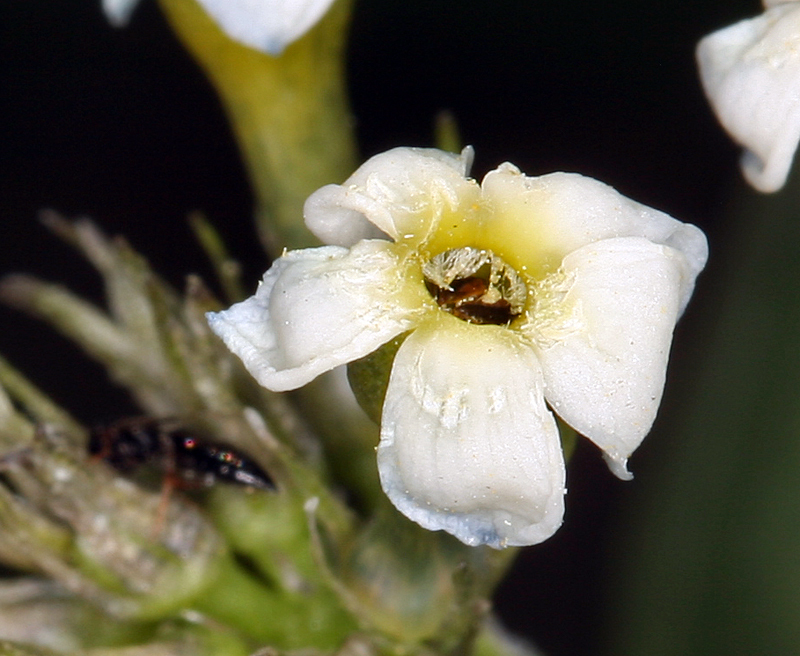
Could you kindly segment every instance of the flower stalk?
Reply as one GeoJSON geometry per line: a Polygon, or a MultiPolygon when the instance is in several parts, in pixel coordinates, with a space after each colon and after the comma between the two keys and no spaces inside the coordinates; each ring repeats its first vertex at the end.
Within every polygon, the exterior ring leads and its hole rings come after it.
{"type": "MultiPolygon", "coordinates": [[[[357,164],[355,136],[345,89],[344,52],[352,0],[337,0],[314,27],[277,56],[262,53],[231,40],[194,0],[159,0],[176,33],[212,82],[228,115],[256,197],[256,228],[268,256],[277,257],[284,248],[302,248],[319,243],[303,223],[303,203],[314,190],[326,184],[343,180],[357,164]]],[[[325,376],[295,395],[299,406],[325,444],[326,453],[337,477],[353,489],[364,505],[371,505],[379,491],[377,480],[364,457],[378,437],[374,426],[360,413],[343,381],[325,376]]]]}
{"type": "Polygon", "coordinates": [[[356,152],[352,121],[345,92],[343,52],[352,0],[337,0],[316,26],[274,58],[230,40],[194,0],[160,0],[160,4],[176,33],[213,83],[225,108],[245,162],[256,198],[256,223],[262,243],[271,256],[277,256],[283,248],[299,248],[318,243],[302,223],[302,205],[310,193],[324,184],[341,181],[356,165],[356,152]]]}

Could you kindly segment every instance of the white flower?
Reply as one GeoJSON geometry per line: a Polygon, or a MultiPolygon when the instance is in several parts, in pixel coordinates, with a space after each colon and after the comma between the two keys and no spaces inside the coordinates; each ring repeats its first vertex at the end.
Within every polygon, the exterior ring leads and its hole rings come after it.
{"type": "Polygon", "coordinates": [[[673,329],[707,257],[706,239],[699,229],[629,200],[601,182],[564,172],[529,179],[508,163],[489,173],[480,184],[466,177],[471,150],[459,157],[435,150],[399,148],[371,158],[342,185],[329,185],[315,192],[306,203],[306,223],[317,236],[333,245],[285,253],[266,274],[255,296],[221,313],[209,315],[210,324],[262,385],[276,391],[298,388],[329,369],[369,354],[394,337],[409,331],[395,358],[382,412],[378,465],[384,491],[404,514],[428,529],[444,529],[469,545],[528,545],[545,540],[561,525],[564,507],[565,467],[556,423],[547,405],[603,450],[614,473],[628,479],[626,461],[650,429],[660,401],[673,329]]]}
{"type": "Polygon", "coordinates": [[[763,192],[773,192],[784,186],[800,137],[800,2],[780,2],[765,0],[766,11],[756,18],[745,20],[706,36],[698,45],[697,55],[703,87],[721,123],[734,139],[745,148],[741,164],[745,177],[752,186],[763,192]]]}
{"type": "MultiPolygon", "coordinates": [[[[272,55],[278,55],[291,43],[306,33],[327,11],[334,0],[197,0],[200,4],[230,38],[250,47],[272,55]]],[[[102,0],[104,10],[110,22],[116,26],[122,26],[126,24],[138,0],[102,0]]]]}

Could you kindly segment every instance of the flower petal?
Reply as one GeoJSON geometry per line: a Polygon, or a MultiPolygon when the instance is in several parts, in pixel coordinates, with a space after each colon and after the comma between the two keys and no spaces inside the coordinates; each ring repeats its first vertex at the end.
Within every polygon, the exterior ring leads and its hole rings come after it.
{"type": "Polygon", "coordinates": [[[107,19],[112,26],[117,27],[123,27],[128,23],[130,16],[139,0],[102,0],[102,7],[107,19]]]}
{"type": "Polygon", "coordinates": [[[378,465],[384,491],[402,513],[429,530],[445,530],[469,545],[487,544],[496,548],[539,543],[553,534],[562,523],[565,470],[556,423],[544,404],[541,370],[533,351],[505,327],[474,326],[440,313],[442,317],[413,332],[400,347],[394,363],[383,409],[378,465]]]}
{"type": "Polygon", "coordinates": [[[719,121],[735,140],[746,148],[742,161],[743,172],[750,185],[763,192],[774,192],[782,187],[788,175],[800,137],[800,3],[792,2],[784,4],[766,3],[775,5],[758,17],[740,22],[705,37],[698,45],[697,56],[702,84],[719,121]]]}
{"type": "Polygon", "coordinates": [[[310,230],[325,243],[350,246],[362,239],[388,236],[397,241],[409,237],[417,245],[433,230],[443,214],[455,212],[461,204],[477,197],[479,190],[475,182],[466,178],[472,159],[472,148],[465,148],[460,156],[435,149],[407,148],[396,148],[371,158],[341,185],[328,185],[315,192],[307,199],[304,211],[306,223],[310,230]]]}
{"type": "Polygon", "coordinates": [[[302,36],[326,13],[333,0],[197,0],[208,13],[232,39],[250,47],[275,56],[280,55],[286,46],[302,36]]]}
{"type": "MultiPolygon", "coordinates": [[[[557,270],[564,256],[583,246],[600,240],[618,237],[643,237],[652,242],[669,246],[682,252],[695,277],[704,267],[708,253],[705,235],[695,226],[678,221],[664,213],[631,200],[604,183],[574,173],[554,173],[534,178],[527,177],[509,163],[487,174],[482,184],[484,198],[493,210],[486,220],[480,245],[499,254],[519,271],[537,277],[557,270]]],[[[690,289],[682,300],[682,307],[689,301],[690,289]]]]}
{"type": "Polygon", "coordinates": [[[544,375],[546,397],[552,408],[571,426],[594,442],[603,450],[612,471],[621,478],[631,478],[626,468],[627,459],[651,428],[661,399],[672,335],[690,268],[679,251],[638,238],[621,238],[602,241],[582,248],[564,258],[563,273],[569,291],[556,302],[537,304],[523,330],[536,344],[544,375]],[[560,315],[560,323],[552,320],[560,315]]]}
{"type": "Polygon", "coordinates": [[[368,354],[390,339],[411,327],[424,300],[424,287],[404,274],[388,242],[365,240],[350,250],[333,246],[289,252],[274,263],[254,296],[222,312],[207,314],[210,326],[225,342],[229,349],[241,358],[248,370],[260,384],[276,392],[301,387],[320,374],[337,366],[368,354]]]}

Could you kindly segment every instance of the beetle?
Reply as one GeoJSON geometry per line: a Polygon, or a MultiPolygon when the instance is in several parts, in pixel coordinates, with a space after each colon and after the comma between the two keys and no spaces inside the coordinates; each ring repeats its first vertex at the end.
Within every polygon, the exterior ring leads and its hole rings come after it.
{"type": "Polygon", "coordinates": [[[220,481],[261,489],[274,489],[274,484],[269,475],[247,456],[236,450],[209,440],[190,430],[176,420],[163,420],[146,417],[124,418],[95,428],[90,433],[88,448],[90,454],[105,461],[120,473],[131,473],[145,465],[153,465],[165,472],[165,487],[196,488],[209,487],[220,481]]]}

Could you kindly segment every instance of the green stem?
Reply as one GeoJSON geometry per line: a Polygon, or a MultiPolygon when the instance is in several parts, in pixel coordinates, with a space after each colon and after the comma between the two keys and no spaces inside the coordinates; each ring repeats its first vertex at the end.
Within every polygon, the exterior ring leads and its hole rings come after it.
{"type": "Polygon", "coordinates": [[[311,31],[289,46],[281,56],[272,57],[230,40],[193,0],[161,0],[161,5],[175,31],[215,85],[230,120],[248,169],[258,205],[257,218],[259,234],[267,251],[275,258],[283,248],[303,248],[317,243],[303,224],[302,205],[310,193],[323,185],[341,181],[355,168],[356,150],[345,87],[343,53],[351,0],[338,0],[311,31]]]}
{"type": "MultiPolygon", "coordinates": [[[[288,46],[284,53],[276,58],[241,45],[228,38],[193,0],[160,0],[164,11],[179,37],[212,81],[227,112],[248,169],[257,200],[257,227],[264,246],[273,258],[285,248],[295,249],[318,245],[303,221],[303,203],[312,192],[324,185],[344,180],[356,167],[356,149],[345,86],[343,53],[352,0],[337,0],[321,21],[304,36],[288,46]]],[[[367,506],[378,492],[373,450],[377,440],[377,428],[342,396],[339,383],[327,374],[296,394],[311,424],[325,442],[339,479],[354,487],[367,506]]]]}
{"type": "Polygon", "coordinates": [[[291,649],[303,647],[334,648],[356,627],[333,603],[330,595],[315,596],[312,590],[294,594],[273,590],[260,582],[236,563],[232,557],[221,558],[217,576],[204,593],[195,600],[195,609],[239,630],[260,644],[267,644],[279,649],[291,649]]]}

